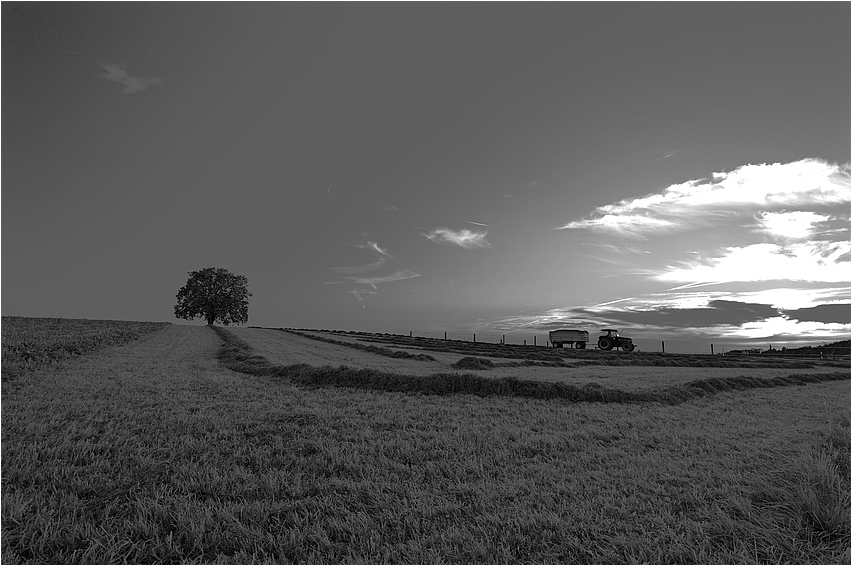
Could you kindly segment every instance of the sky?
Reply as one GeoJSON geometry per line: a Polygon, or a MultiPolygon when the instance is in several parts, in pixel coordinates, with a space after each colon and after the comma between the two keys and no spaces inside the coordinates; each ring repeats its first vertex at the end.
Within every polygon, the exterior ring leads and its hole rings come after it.
{"type": "Polygon", "coordinates": [[[619,329],[645,351],[685,352],[827,343],[850,338],[850,3],[2,3],[2,315],[183,322],[174,318],[175,296],[191,271],[218,266],[249,278],[249,325],[384,332],[492,341],[543,343],[552,328],[619,329]]]}

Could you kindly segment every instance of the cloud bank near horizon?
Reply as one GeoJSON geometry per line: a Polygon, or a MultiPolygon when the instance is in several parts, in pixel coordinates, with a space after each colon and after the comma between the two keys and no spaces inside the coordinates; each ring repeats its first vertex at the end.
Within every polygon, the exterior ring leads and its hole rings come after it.
{"type": "Polygon", "coordinates": [[[493,320],[494,327],[509,331],[573,327],[623,327],[661,339],[679,340],[689,336],[749,341],[770,339],[794,343],[848,339],[850,331],[850,196],[850,166],[812,159],[783,164],[748,165],[704,179],[673,185],[661,192],[597,207],[588,217],[568,222],[557,229],[573,233],[581,245],[593,248],[590,260],[599,261],[601,277],[632,278],[634,290],[629,298],[613,298],[591,307],[565,307],[493,320]]]}

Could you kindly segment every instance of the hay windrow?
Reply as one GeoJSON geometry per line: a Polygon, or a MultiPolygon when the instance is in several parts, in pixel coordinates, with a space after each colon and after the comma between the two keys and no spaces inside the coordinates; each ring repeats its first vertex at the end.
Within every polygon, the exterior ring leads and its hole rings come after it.
{"type": "MultiPolygon", "coordinates": [[[[626,391],[601,386],[587,387],[554,382],[524,380],[510,377],[493,378],[470,374],[438,373],[425,376],[401,375],[370,369],[354,369],[347,366],[311,366],[306,364],[276,365],[257,355],[250,346],[223,328],[213,327],[223,342],[218,357],[227,368],[251,375],[285,378],[306,387],[349,387],[382,391],[444,395],[467,394],[482,396],[510,396],[559,400],[573,402],[678,404],[704,396],[728,391],[796,385],[850,379],[849,373],[838,372],[759,379],[747,376],[695,380],[681,385],[639,392],[626,391]]],[[[463,365],[476,365],[478,369],[488,368],[486,359],[469,358],[463,365]]]]}
{"type": "Polygon", "coordinates": [[[283,328],[276,328],[275,330],[286,332],[306,338],[314,340],[365,351],[390,358],[401,359],[407,359],[421,361],[435,361],[434,357],[427,354],[413,354],[403,351],[393,350],[386,348],[373,345],[366,345],[359,343],[348,342],[336,340],[330,338],[283,328]]]}

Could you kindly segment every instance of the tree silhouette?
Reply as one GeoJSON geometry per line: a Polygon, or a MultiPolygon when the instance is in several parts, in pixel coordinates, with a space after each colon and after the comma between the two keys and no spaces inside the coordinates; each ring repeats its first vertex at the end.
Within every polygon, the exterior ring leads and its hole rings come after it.
{"type": "Polygon", "coordinates": [[[248,281],[245,276],[233,274],[222,268],[205,268],[198,271],[188,272],[189,278],[186,284],[179,291],[176,297],[177,303],[174,308],[175,317],[190,320],[197,318],[207,319],[208,326],[218,321],[226,325],[233,323],[242,324],[248,321],[248,299],[251,295],[247,288],[248,281]]]}

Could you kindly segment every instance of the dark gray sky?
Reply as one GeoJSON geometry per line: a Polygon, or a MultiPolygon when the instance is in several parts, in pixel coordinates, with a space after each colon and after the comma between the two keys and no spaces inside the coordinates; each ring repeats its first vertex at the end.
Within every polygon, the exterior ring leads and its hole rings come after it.
{"type": "Polygon", "coordinates": [[[175,295],[190,271],[216,265],[248,277],[252,293],[249,324],[394,332],[527,337],[554,327],[620,327],[643,347],[703,351],[707,343],[823,341],[848,338],[850,331],[850,5],[846,3],[464,3],[2,3],[3,315],[173,321],[175,295]]]}

